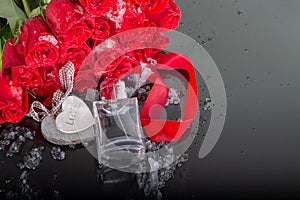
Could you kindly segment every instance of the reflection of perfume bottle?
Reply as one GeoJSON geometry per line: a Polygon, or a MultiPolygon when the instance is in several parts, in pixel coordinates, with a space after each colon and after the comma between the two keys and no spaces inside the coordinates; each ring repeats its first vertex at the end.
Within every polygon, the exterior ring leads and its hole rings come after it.
{"type": "Polygon", "coordinates": [[[101,165],[97,164],[96,171],[97,179],[97,183],[102,184],[115,184],[122,183],[128,181],[132,181],[134,180],[134,176],[133,174],[120,171],[114,169],[101,165]]]}
{"type": "Polygon", "coordinates": [[[120,81],[112,87],[115,94],[116,99],[98,101],[93,104],[96,123],[96,135],[98,159],[99,163],[115,169],[122,169],[127,168],[133,165],[136,165],[144,159],[145,149],[141,125],[139,116],[138,103],[136,98],[126,98],[125,86],[124,82],[120,81]]]}

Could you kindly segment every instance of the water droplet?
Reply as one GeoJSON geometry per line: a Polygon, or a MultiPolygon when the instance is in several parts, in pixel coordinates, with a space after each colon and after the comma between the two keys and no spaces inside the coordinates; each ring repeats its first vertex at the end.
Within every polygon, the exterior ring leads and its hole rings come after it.
{"type": "Polygon", "coordinates": [[[201,41],[201,44],[204,46],[208,45],[207,44],[207,42],[203,41],[201,41]]]}
{"type": "Polygon", "coordinates": [[[248,50],[250,49],[246,48],[243,50],[247,53],[250,51],[248,50]]]}
{"type": "Polygon", "coordinates": [[[12,183],[11,182],[13,179],[13,177],[7,177],[4,182],[6,184],[12,183]]]}
{"type": "Polygon", "coordinates": [[[237,13],[239,16],[243,15],[243,12],[241,11],[237,11],[237,13]]]}
{"type": "Polygon", "coordinates": [[[57,181],[58,177],[58,173],[55,172],[52,177],[53,182],[54,181],[57,181]]]}
{"type": "Polygon", "coordinates": [[[209,36],[208,39],[208,41],[212,41],[213,39],[213,37],[209,36]]]}
{"type": "Polygon", "coordinates": [[[246,154],[245,151],[241,151],[241,154],[244,158],[246,154]]]}
{"type": "Polygon", "coordinates": [[[249,76],[248,76],[245,78],[249,81],[250,81],[254,80],[249,76]]]}

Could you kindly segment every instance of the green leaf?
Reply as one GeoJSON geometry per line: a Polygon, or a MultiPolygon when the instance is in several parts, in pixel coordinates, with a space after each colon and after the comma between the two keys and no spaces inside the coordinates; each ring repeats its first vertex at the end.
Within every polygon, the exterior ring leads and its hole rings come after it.
{"type": "Polygon", "coordinates": [[[38,8],[33,9],[29,15],[29,18],[35,17],[36,16],[41,15],[41,11],[42,12],[40,7],[36,7],[38,8]]]}
{"type": "Polygon", "coordinates": [[[23,5],[25,13],[26,13],[27,17],[28,17],[31,12],[30,6],[29,5],[27,1],[28,0],[22,0],[23,5]]]}
{"type": "Polygon", "coordinates": [[[32,92],[28,90],[28,94],[34,98],[35,100],[36,98],[36,97],[32,92]]]}
{"type": "Polygon", "coordinates": [[[25,13],[18,7],[14,1],[15,0],[2,0],[0,10],[0,17],[5,18],[7,19],[11,29],[12,33],[15,35],[17,28],[20,23],[21,22],[25,21],[26,17],[25,13]]]}
{"type": "Polygon", "coordinates": [[[0,37],[2,45],[3,48],[4,46],[8,40],[12,37],[12,33],[8,24],[6,25],[2,28],[1,27],[0,33],[0,37]]]}
{"type": "Polygon", "coordinates": [[[2,55],[4,47],[4,46],[7,42],[12,36],[12,34],[10,28],[8,24],[5,25],[5,26],[0,29],[0,73],[2,69],[2,55]]]}

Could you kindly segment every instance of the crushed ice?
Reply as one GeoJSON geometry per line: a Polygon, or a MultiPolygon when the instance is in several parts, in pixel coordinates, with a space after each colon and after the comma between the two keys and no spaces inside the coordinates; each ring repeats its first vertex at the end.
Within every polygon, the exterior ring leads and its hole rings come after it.
{"type": "Polygon", "coordinates": [[[184,154],[179,157],[176,156],[173,148],[166,145],[168,143],[159,143],[148,141],[146,144],[147,151],[157,151],[158,149],[165,148],[167,154],[161,157],[148,158],[148,164],[149,162],[151,172],[143,173],[136,174],[136,178],[139,189],[143,190],[146,197],[155,199],[159,200],[162,199],[162,194],[161,190],[166,184],[168,180],[174,177],[175,170],[188,160],[188,155],[184,154]],[[166,166],[164,168],[158,169],[162,166],[166,166]]]}
{"type": "Polygon", "coordinates": [[[39,167],[42,160],[42,153],[44,149],[43,145],[38,147],[34,148],[29,151],[23,158],[22,162],[19,163],[18,166],[21,169],[27,168],[28,169],[34,170],[38,167],[39,167]]]}
{"type": "Polygon", "coordinates": [[[29,178],[29,174],[26,170],[22,172],[18,180],[17,179],[17,183],[14,183],[15,189],[11,189],[6,192],[5,188],[4,190],[3,188],[2,193],[5,193],[5,198],[8,199],[40,199],[41,197],[40,190],[34,185],[29,181],[28,176],[29,178]]]}
{"type": "Polygon", "coordinates": [[[11,157],[15,154],[19,153],[21,149],[23,144],[25,143],[27,139],[31,140],[35,140],[34,139],[36,132],[24,127],[17,126],[10,124],[6,124],[8,125],[5,125],[0,135],[0,151],[5,151],[6,155],[6,157],[11,157]]]}

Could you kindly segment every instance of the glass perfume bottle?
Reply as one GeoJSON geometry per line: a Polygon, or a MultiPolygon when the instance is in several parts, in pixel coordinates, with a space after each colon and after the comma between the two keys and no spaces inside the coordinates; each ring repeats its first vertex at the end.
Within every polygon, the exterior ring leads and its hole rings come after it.
{"type": "Polygon", "coordinates": [[[98,159],[99,163],[112,168],[120,170],[139,164],[144,159],[145,153],[145,147],[143,139],[143,134],[139,114],[137,98],[126,98],[125,85],[121,82],[110,86],[113,90],[113,98],[108,100],[106,99],[99,101],[93,103],[94,114],[96,122],[96,136],[98,159]]]}

